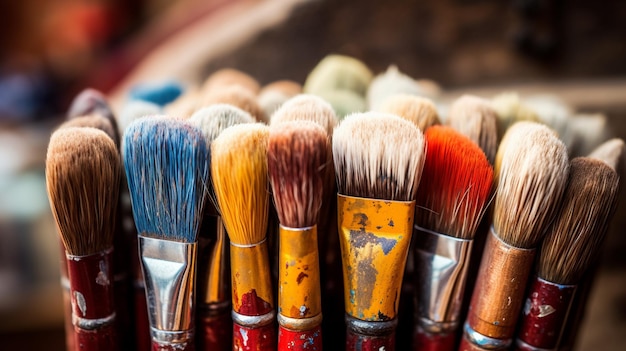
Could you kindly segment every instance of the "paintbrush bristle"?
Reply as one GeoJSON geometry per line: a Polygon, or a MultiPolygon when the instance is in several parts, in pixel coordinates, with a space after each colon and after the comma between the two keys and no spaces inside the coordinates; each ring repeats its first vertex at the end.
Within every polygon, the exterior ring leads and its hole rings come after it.
{"type": "Polygon", "coordinates": [[[227,128],[238,124],[255,122],[254,118],[247,112],[235,106],[227,104],[217,104],[202,108],[197,111],[189,118],[189,122],[199,128],[202,132],[207,143],[209,144],[216,139],[219,134],[227,128]]]}
{"type": "Polygon", "coordinates": [[[268,171],[273,193],[276,210],[281,224],[293,228],[303,228],[312,226],[317,223],[324,196],[324,180],[330,160],[329,158],[330,144],[326,131],[317,123],[310,121],[293,121],[274,124],[270,127],[268,154],[268,171]]]}
{"type": "Polygon", "coordinates": [[[557,218],[550,228],[543,242],[538,263],[538,273],[540,277],[554,283],[563,284],[576,284],[596,256],[600,248],[608,226],[616,208],[619,183],[619,176],[614,170],[602,161],[590,158],[582,157],[571,160],[570,176],[557,218]]]}
{"type": "Polygon", "coordinates": [[[498,131],[497,130],[497,113],[491,106],[490,101],[471,95],[464,95],[455,101],[451,106],[447,121],[450,126],[458,131],[480,146],[490,163],[493,165],[497,148],[498,131]]]}
{"type": "Polygon", "coordinates": [[[438,113],[436,107],[430,99],[423,97],[412,95],[401,94],[391,96],[382,103],[379,109],[380,112],[389,113],[399,116],[413,123],[422,131],[434,125],[440,124],[438,113]]]}
{"type": "Polygon", "coordinates": [[[94,128],[69,127],[56,130],[51,136],[46,159],[46,177],[47,189],[51,207],[59,233],[68,253],[80,256],[101,252],[112,247],[118,198],[121,172],[121,164],[118,151],[112,139],[103,132],[94,128]]]}
{"type": "Polygon", "coordinates": [[[86,88],[74,98],[68,110],[67,116],[67,120],[86,115],[98,114],[110,121],[116,131],[113,139],[118,146],[119,142],[119,135],[117,132],[117,122],[113,112],[103,93],[91,88],[86,88]]]}
{"type": "Polygon", "coordinates": [[[424,138],[422,132],[411,123],[395,115],[372,112],[349,115],[335,130],[332,143],[332,149],[338,188],[340,193],[344,195],[387,200],[408,201],[414,200],[420,179],[425,156],[424,147],[424,138]]]}
{"type": "Polygon", "coordinates": [[[546,126],[533,122],[518,122],[508,130],[498,151],[495,170],[497,190],[494,203],[494,227],[498,237],[508,244],[520,248],[533,248],[542,237],[553,218],[567,181],[569,170],[569,164],[566,146],[561,142],[553,131],[546,126]]]}
{"type": "Polygon", "coordinates": [[[211,170],[213,184],[221,216],[231,241],[236,244],[256,244],[265,239],[268,219],[269,200],[267,166],[267,152],[269,133],[269,127],[258,123],[237,125],[226,129],[211,143],[211,170]]]}
{"type": "Polygon", "coordinates": [[[258,81],[248,74],[239,70],[231,68],[225,68],[213,72],[205,81],[201,89],[203,92],[208,93],[214,90],[219,90],[229,86],[239,86],[255,94],[259,93],[260,87],[258,81]]]}
{"type": "Polygon", "coordinates": [[[68,120],[59,126],[59,129],[73,127],[81,127],[94,128],[102,131],[110,137],[114,141],[118,134],[110,120],[103,116],[99,114],[91,114],[78,117],[68,120]]]}
{"type": "Polygon", "coordinates": [[[227,86],[221,89],[209,91],[209,94],[205,95],[201,101],[201,105],[205,107],[215,104],[229,104],[237,107],[247,112],[258,121],[268,124],[269,120],[265,113],[261,108],[256,99],[256,96],[248,90],[238,85],[234,85],[230,86],[227,86]]]}
{"type": "Polygon", "coordinates": [[[464,239],[472,239],[484,213],[490,197],[493,180],[493,170],[482,150],[472,141],[452,128],[443,126],[435,126],[428,129],[425,134],[426,144],[426,157],[419,189],[417,194],[415,223],[424,228],[437,232],[464,239]]]}
{"type": "Polygon", "coordinates": [[[195,242],[202,219],[206,192],[205,187],[209,179],[208,161],[209,157],[208,147],[200,131],[185,121],[160,117],[136,119],[126,130],[123,146],[123,157],[131,198],[132,207],[138,234],[161,239],[188,243],[195,242]]]}
{"type": "Polygon", "coordinates": [[[592,151],[588,157],[600,160],[604,162],[620,174],[623,162],[625,148],[625,144],[623,140],[619,138],[615,138],[607,141],[602,144],[592,151]]]}
{"type": "Polygon", "coordinates": [[[332,106],[327,102],[321,98],[310,94],[300,94],[288,100],[272,115],[271,124],[275,124],[290,121],[304,120],[316,122],[323,127],[329,136],[332,136],[333,131],[338,121],[332,106]]]}
{"type": "Polygon", "coordinates": [[[160,115],[162,114],[162,110],[160,106],[154,103],[146,101],[140,100],[132,100],[127,103],[122,109],[118,115],[118,129],[119,135],[125,135],[125,130],[131,123],[140,118],[151,116],[160,115]]]}

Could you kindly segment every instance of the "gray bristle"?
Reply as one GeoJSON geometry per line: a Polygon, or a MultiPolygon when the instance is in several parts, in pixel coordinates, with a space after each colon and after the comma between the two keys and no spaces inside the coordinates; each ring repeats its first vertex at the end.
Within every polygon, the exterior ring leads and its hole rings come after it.
{"type": "Polygon", "coordinates": [[[127,177],[135,223],[139,234],[156,238],[184,242],[195,242],[202,219],[206,189],[209,179],[209,151],[203,136],[199,130],[184,121],[164,118],[143,118],[134,122],[127,128],[123,145],[123,159],[127,177]]]}
{"type": "Polygon", "coordinates": [[[160,106],[151,102],[140,100],[132,100],[127,103],[124,106],[121,110],[118,116],[118,130],[119,134],[123,136],[126,128],[134,121],[140,118],[148,116],[158,115],[162,114],[162,110],[160,106]]]}
{"type": "Polygon", "coordinates": [[[201,130],[207,143],[210,144],[222,131],[231,126],[244,123],[253,123],[255,122],[254,118],[247,112],[235,106],[227,104],[216,104],[208,107],[201,108],[192,115],[189,119],[190,123],[201,130]]]}

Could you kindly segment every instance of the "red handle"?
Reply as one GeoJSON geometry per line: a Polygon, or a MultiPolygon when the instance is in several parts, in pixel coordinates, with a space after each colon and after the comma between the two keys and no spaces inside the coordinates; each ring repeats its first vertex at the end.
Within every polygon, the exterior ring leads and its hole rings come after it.
{"type": "Polygon", "coordinates": [[[151,340],[146,298],[145,290],[139,286],[135,286],[135,296],[134,300],[135,304],[135,335],[136,351],[149,351],[151,348],[151,340]]]}
{"type": "Polygon", "coordinates": [[[322,351],[322,334],[321,325],[311,330],[305,331],[299,331],[291,330],[279,325],[278,342],[278,350],[281,351],[293,350],[300,351],[322,351]]]}
{"type": "Polygon", "coordinates": [[[388,333],[390,334],[373,336],[360,334],[348,328],[346,336],[346,351],[377,351],[381,350],[390,351],[395,351],[395,331],[388,333]]]}
{"type": "Polygon", "coordinates": [[[154,341],[152,343],[151,350],[154,351],[195,351],[195,346],[193,340],[189,340],[189,341],[184,343],[168,344],[164,344],[154,341]]]}
{"type": "Polygon", "coordinates": [[[76,327],[74,328],[75,334],[75,350],[96,351],[118,350],[118,345],[116,332],[114,323],[94,330],[87,330],[76,327]]]}
{"type": "Polygon", "coordinates": [[[455,349],[456,339],[456,335],[454,332],[448,333],[429,333],[420,328],[416,328],[413,337],[413,350],[428,351],[451,351],[455,349]]]}
{"type": "Polygon", "coordinates": [[[233,326],[233,350],[244,351],[273,351],[277,349],[277,341],[276,328],[274,323],[256,328],[251,328],[234,323],[233,326]]]}
{"type": "Polygon", "coordinates": [[[200,351],[229,351],[232,347],[232,334],[233,330],[230,306],[227,306],[226,310],[217,312],[204,309],[197,309],[196,339],[197,349],[200,351]]]}

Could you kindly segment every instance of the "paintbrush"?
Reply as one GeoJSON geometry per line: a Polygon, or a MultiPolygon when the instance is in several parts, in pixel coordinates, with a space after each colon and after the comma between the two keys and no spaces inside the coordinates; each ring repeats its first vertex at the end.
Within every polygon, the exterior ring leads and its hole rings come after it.
{"type": "Polygon", "coordinates": [[[539,122],[539,118],[536,113],[523,103],[517,93],[511,92],[506,92],[497,95],[491,99],[491,103],[494,110],[496,111],[498,119],[497,121],[498,137],[501,138],[506,134],[507,129],[515,123],[521,121],[539,122]]]}
{"type": "Polygon", "coordinates": [[[244,72],[233,68],[224,68],[216,71],[209,75],[204,82],[201,88],[202,94],[208,94],[215,90],[220,90],[228,86],[239,86],[247,90],[254,95],[258,94],[260,90],[260,86],[258,82],[255,78],[244,72]]]}
{"type": "Polygon", "coordinates": [[[113,293],[112,259],[116,209],[117,205],[121,167],[120,159],[114,142],[103,132],[94,128],[67,127],[57,130],[51,137],[46,160],[46,177],[47,189],[51,207],[60,237],[64,244],[67,263],[75,338],[75,348],[83,350],[116,350],[119,346],[116,331],[116,318],[113,293]]]}
{"type": "Polygon", "coordinates": [[[497,126],[497,113],[491,106],[490,101],[471,95],[464,95],[453,102],[449,112],[447,122],[450,126],[458,131],[480,146],[490,163],[494,163],[498,143],[497,126]]]}
{"type": "Polygon", "coordinates": [[[278,337],[278,350],[287,350],[322,349],[322,334],[321,325],[322,317],[317,225],[324,195],[324,180],[328,171],[330,144],[326,131],[317,123],[309,121],[295,121],[273,124],[270,130],[268,153],[268,172],[276,208],[280,223],[279,234],[278,322],[280,327],[278,337]]]}
{"type": "Polygon", "coordinates": [[[397,115],[413,123],[422,131],[424,131],[434,125],[440,124],[438,113],[436,107],[430,99],[424,97],[402,94],[390,96],[380,104],[378,111],[397,115]]]}
{"type": "MultiPolygon", "coordinates": [[[[86,88],[73,99],[67,113],[67,120],[86,115],[98,114],[107,119],[112,123],[114,128],[117,128],[116,122],[113,111],[109,105],[105,96],[97,90],[90,88],[86,88]]],[[[114,140],[119,139],[117,136],[114,140]]]]}
{"type": "Polygon", "coordinates": [[[269,127],[257,123],[236,125],[226,129],[212,142],[211,167],[212,179],[219,210],[230,240],[233,334],[233,350],[276,350],[276,332],[274,302],[266,236],[268,217],[269,200],[267,166],[267,154],[269,127]]]}
{"type": "Polygon", "coordinates": [[[266,116],[265,113],[258,103],[255,95],[245,88],[238,85],[232,85],[230,86],[225,86],[219,89],[215,89],[211,90],[201,98],[199,106],[206,107],[215,104],[229,104],[237,107],[247,112],[258,121],[269,125],[269,116],[266,116]]]}
{"type": "Polygon", "coordinates": [[[559,346],[562,333],[578,283],[597,256],[616,206],[619,183],[619,175],[603,161],[585,157],[579,157],[571,161],[569,181],[567,185],[558,215],[549,230],[542,244],[538,259],[536,276],[531,282],[528,290],[516,342],[516,350],[536,350],[555,349],[559,346]]]}
{"type": "Polygon", "coordinates": [[[416,201],[415,226],[414,235],[416,315],[416,327],[414,331],[414,348],[418,350],[453,350],[458,329],[465,286],[475,234],[489,201],[493,179],[493,170],[482,150],[472,141],[450,127],[440,126],[433,126],[426,131],[425,136],[427,147],[424,167],[416,201]]]}
{"type": "Polygon", "coordinates": [[[411,123],[394,115],[372,112],[348,116],[335,130],[332,145],[337,183],[339,192],[337,196],[338,220],[344,279],[344,297],[347,329],[346,350],[394,350],[398,307],[403,275],[412,234],[416,192],[420,179],[424,158],[424,145],[423,134],[411,123]]]}
{"type": "Polygon", "coordinates": [[[569,165],[566,147],[548,127],[532,122],[518,122],[507,131],[496,155],[495,169],[497,190],[494,201],[493,225],[487,239],[463,334],[460,350],[504,350],[510,346],[523,301],[523,297],[535,254],[535,248],[545,233],[548,225],[553,219],[567,181],[569,165]]]}
{"type": "Polygon", "coordinates": [[[264,86],[259,93],[257,99],[259,105],[270,119],[270,122],[273,114],[284,102],[297,95],[302,93],[302,86],[297,82],[289,80],[278,80],[280,81],[275,81],[264,86]]]}
{"type": "Polygon", "coordinates": [[[369,108],[376,111],[380,110],[383,103],[392,96],[397,95],[421,96],[430,99],[436,98],[440,93],[440,89],[437,84],[431,81],[419,81],[400,71],[396,65],[390,65],[385,72],[379,74],[374,77],[368,87],[367,96],[367,100],[369,108]]]}
{"type": "MultiPolygon", "coordinates": [[[[204,219],[201,226],[198,238],[198,265],[197,284],[198,288],[196,322],[196,345],[199,350],[230,350],[232,337],[232,321],[230,315],[231,307],[230,284],[230,275],[228,249],[228,238],[219,212],[215,207],[215,194],[211,183],[206,185],[210,196],[205,206],[204,219]]],[[[219,104],[197,110],[188,121],[200,129],[208,146],[225,129],[236,124],[253,123],[254,119],[246,112],[236,107],[225,104],[219,104]]]]}
{"type": "Polygon", "coordinates": [[[123,157],[131,199],[133,214],[138,233],[139,254],[144,278],[153,350],[194,350],[194,301],[197,246],[196,238],[201,224],[206,193],[205,186],[209,181],[208,158],[208,148],[199,130],[182,120],[162,118],[142,118],[132,123],[126,130],[123,146],[123,157]]]}
{"type": "Polygon", "coordinates": [[[149,116],[160,115],[162,114],[162,110],[160,106],[154,103],[146,101],[140,100],[132,100],[125,103],[117,116],[118,126],[118,131],[120,136],[124,135],[125,128],[129,125],[134,121],[140,118],[149,116]]]}

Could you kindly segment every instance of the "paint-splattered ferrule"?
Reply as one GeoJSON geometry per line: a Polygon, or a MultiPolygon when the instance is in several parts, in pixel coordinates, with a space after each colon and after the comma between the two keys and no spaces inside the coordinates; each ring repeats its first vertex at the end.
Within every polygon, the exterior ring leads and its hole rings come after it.
{"type": "Polygon", "coordinates": [[[536,277],[531,284],[531,288],[528,293],[522,313],[521,325],[518,334],[517,350],[553,349],[557,347],[576,289],[576,285],[566,285],[556,284],[536,277]]]}
{"type": "Polygon", "coordinates": [[[317,227],[299,228],[290,228],[280,225],[279,230],[279,275],[278,298],[278,311],[280,315],[290,318],[299,319],[307,319],[321,314],[321,298],[317,233],[317,227]]]}
{"type": "Polygon", "coordinates": [[[267,241],[263,240],[262,242],[251,245],[241,245],[230,242],[231,271],[232,301],[233,311],[239,314],[249,316],[260,316],[274,311],[272,287],[272,281],[270,275],[270,270],[267,241]]]}
{"type": "Polygon", "coordinates": [[[470,328],[478,334],[490,339],[501,340],[509,340],[513,337],[516,325],[519,318],[526,288],[535,255],[535,249],[524,249],[511,246],[505,243],[497,237],[492,227],[487,239],[477,279],[468,313],[467,322],[470,328]]]}
{"type": "Polygon", "coordinates": [[[405,266],[412,234],[415,202],[390,201],[346,196],[339,194],[337,198],[338,204],[338,225],[344,277],[344,296],[346,313],[355,318],[365,321],[389,321],[396,318],[405,266]]]}
{"type": "Polygon", "coordinates": [[[117,349],[118,343],[115,327],[116,316],[114,306],[112,268],[112,249],[106,251],[86,256],[76,256],[67,254],[67,265],[70,284],[70,295],[72,307],[72,320],[76,337],[76,349],[83,350],[104,350],[117,349]]]}
{"type": "Polygon", "coordinates": [[[322,334],[321,325],[318,326],[310,330],[305,331],[299,330],[292,330],[279,325],[278,340],[278,351],[285,351],[291,350],[296,351],[322,351],[322,334]]]}

